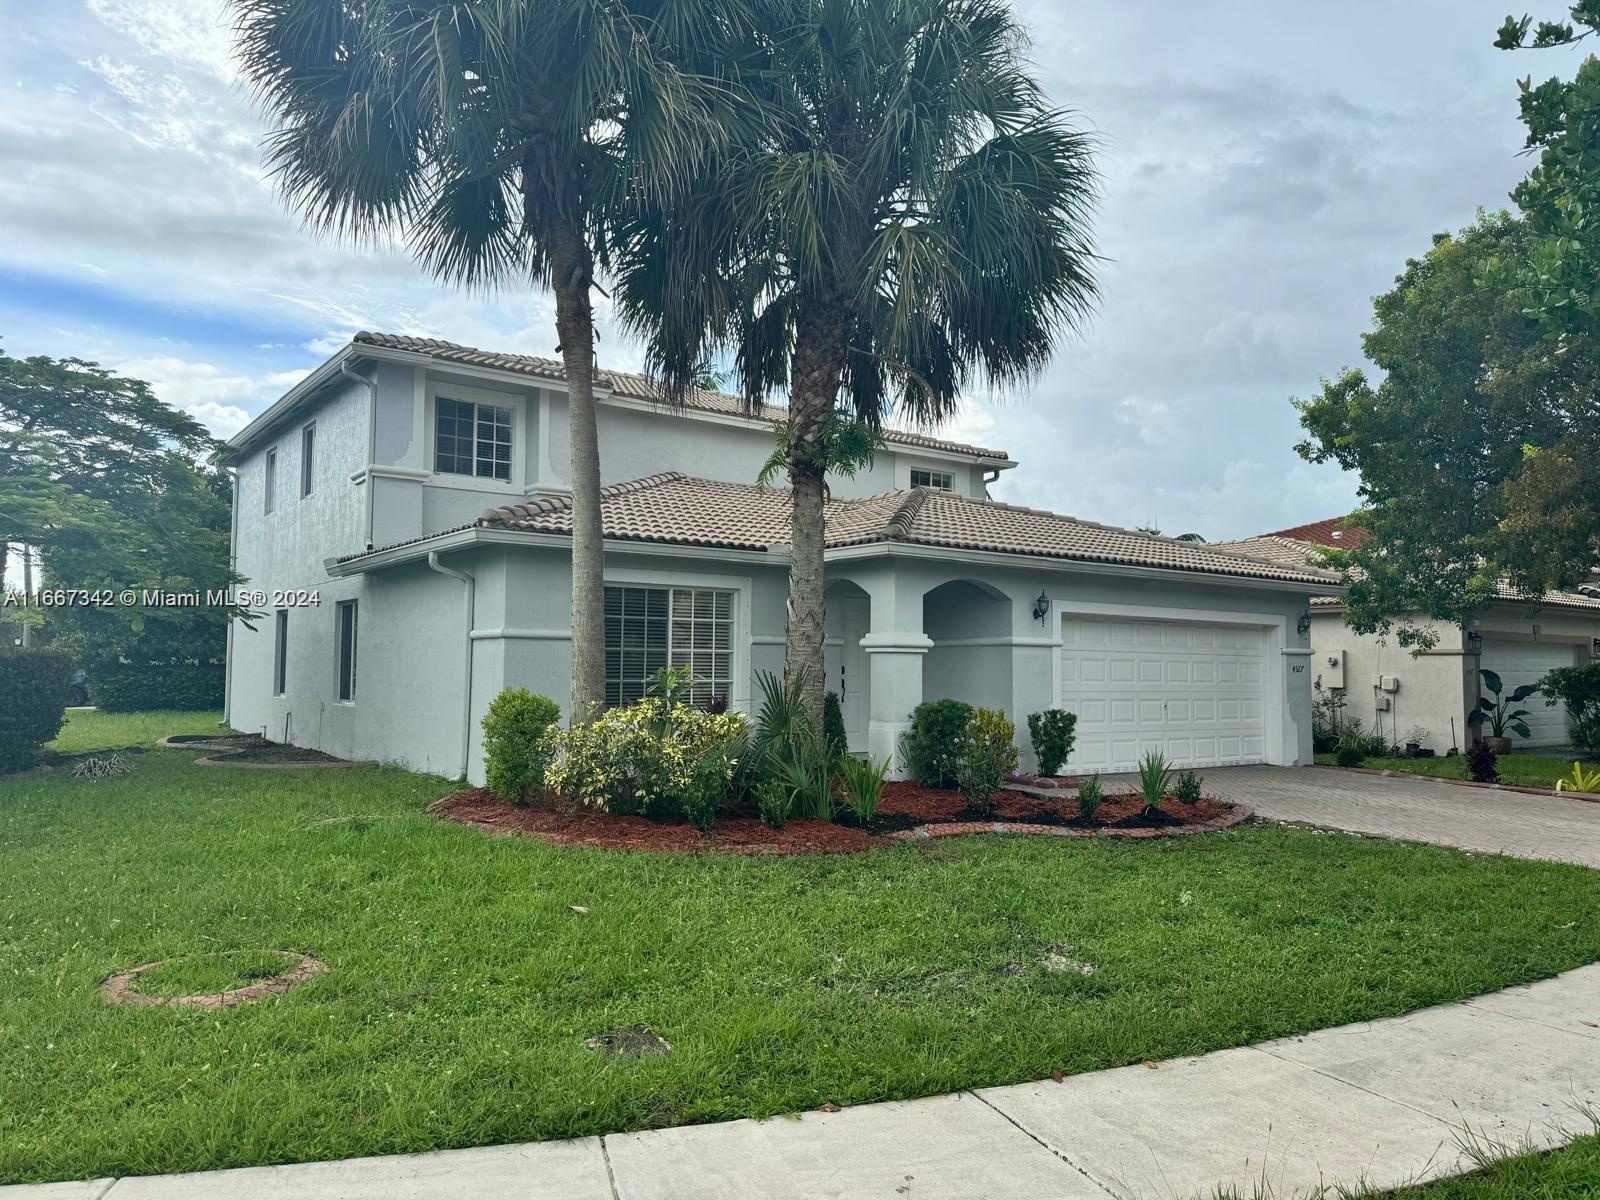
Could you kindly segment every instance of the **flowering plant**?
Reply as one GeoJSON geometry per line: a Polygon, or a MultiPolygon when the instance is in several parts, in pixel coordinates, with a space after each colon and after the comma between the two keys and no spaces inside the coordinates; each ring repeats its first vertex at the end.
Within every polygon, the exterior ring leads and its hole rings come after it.
{"type": "Polygon", "coordinates": [[[996,796],[1006,775],[1018,767],[1018,755],[1014,744],[1015,726],[1001,711],[975,707],[968,721],[964,736],[957,742],[955,773],[958,787],[972,810],[987,815],[992,814],[997,807],[996,796]]]}

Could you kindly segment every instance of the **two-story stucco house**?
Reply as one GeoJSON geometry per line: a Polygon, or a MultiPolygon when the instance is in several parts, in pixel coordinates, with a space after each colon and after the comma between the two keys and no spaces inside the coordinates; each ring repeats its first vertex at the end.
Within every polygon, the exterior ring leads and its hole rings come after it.
{"type": "MultiPolygon", "coordinates": [[[[315,605],[284,605],[229,634],[228,719],[235,727],[340,755],[482,780],[479,722],[500,689],[520,685],[568,703],[570,614],[567,406],[560,363],[408,337],[360,334],[233,438],[235,567],[253,589],[309,595],[315,605]]],[[[1128,769],[1147,748],[1189,765],[1310,762],[1309,598],[1338,588],[1332,574],[991,502],[986,486],[1016,463],[1003,452],[893,431],[870,471],[833,481],[828,510],[826,686],[841,695],[852,750],[891,758],[917,702],[949,696],[1005,709],[1022,729],[1028,712],[1062,705],[1080,716],[1073,769],[1128,769]]],[[[597,402],[604,490],[607,695],[611,703],[636,699],[659,666],[689,663],[702,693],[748,708],[757,671],[781,669],[785,622],[788,494],[753,486],[781,409],[746,416],[738,398],[701,391],[672,411],[648,377],[603,373],[597,402]]],[[[1054,452],[1050,469],[1071,470],[1070,455],[1054,452]]]]}

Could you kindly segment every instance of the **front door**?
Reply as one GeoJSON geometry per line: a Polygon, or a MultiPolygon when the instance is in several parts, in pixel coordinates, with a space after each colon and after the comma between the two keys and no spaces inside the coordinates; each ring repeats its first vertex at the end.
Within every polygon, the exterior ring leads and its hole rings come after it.
{"type": "Polygon", "coordinates": [[[849,748],[853,752],[866,752],[866,742],[868,677],[866,655],[860,644],[868,629],[869,601],[865,596],[834,595],[827,599],[827,638],[825,648],[825,689],[839,695],[849,748]]]}

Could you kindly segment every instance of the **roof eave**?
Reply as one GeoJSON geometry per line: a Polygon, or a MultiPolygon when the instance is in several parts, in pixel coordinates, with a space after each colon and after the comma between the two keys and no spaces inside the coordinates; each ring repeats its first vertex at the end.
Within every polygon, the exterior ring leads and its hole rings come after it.
{"type": "Polygon", "coordinates": [[[350,359],[370,357],[358,351],[354,342],[346,344],[296,384],[225,443],[219,457],[224,462],[234,461],[252,445],[302,405],[312,399],[341,374],[341,365],[350,359]]]}

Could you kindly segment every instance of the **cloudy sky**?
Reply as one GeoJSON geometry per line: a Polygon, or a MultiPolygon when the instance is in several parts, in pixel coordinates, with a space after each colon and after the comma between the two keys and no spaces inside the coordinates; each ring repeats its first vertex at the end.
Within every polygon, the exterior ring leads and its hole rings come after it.
{"type": "MultiPolygon", "coordinates": [[[[1296,423],[1288,399],[1358,357],[1370,301],[1435,231],[1465,224],[1478,206],[1499,207],[1524,171],[1513,78],[1571,71],[1571,61],[1504,54],[1490,46],[1506,0],[1418,0],[1287,6],[1238,0],[1019,0],[1047,91],[1101,139],[1104,193],[1097,243],[1105,258],[1102,307],[1082,338],[1065,344],[1047,375],[1026,393],[973,400],[949,434],[1008,450],[1024,462],[996,489],[1000,498],[1121,525],[1157,522],[1167,531],[1236,537],[1336,514],[1353,503],[1354,480],[1295,457],[1296,423]]],[[[260,167],[261,120],[235,79],[220,0],[59,0],[9,7],[0,56],[0,337],[8,354],[81,355],[144,379],[227,436],[360,327],[427,335],[498,349],[553,353],[552,302],[535,293],[470,298],[432,284],[397,250],[335,244],[307,235],[283,209],[260,167]]],[[[639,350],[605,328],[602,363],[636,368],[639,350]]]]}

